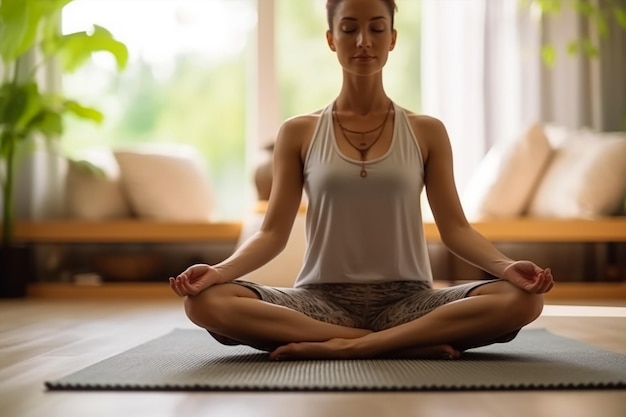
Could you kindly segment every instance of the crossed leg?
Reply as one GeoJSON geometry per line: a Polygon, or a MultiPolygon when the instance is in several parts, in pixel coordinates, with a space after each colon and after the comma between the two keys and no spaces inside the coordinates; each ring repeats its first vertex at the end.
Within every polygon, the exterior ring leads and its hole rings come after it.
{"type": "Polygon", "coordinates": [[[473,290],[467,298],[461,299],[439,307],[419,318],[397,326],[350,340],[332,339],[322,343],[292,343],[279,347],[270,354],[272,359],[313,358],[362,358],[375,357],[388,354],[403,356],[422,357],[423,352],[433,350],[449,353],[448,358],[455,359],[464,350],[501,341],[538,317],[543,309],[543,296],[526,292],[505,281],[498,281],[481,286],[473,290]]]}
{"type": "Polygon", "coordinates": [[[360,358],[384,356],[439,357],[456,358],[462,350],[491,343],[518,330],[538,317],[542,310],[543,302],[542,296],[526,292],[504,281],[499,281],[479,286],[469,293],[469,297],[446,304],[415,320],[378,332],[327,323],[317,320],[291,309],[261,301],[252,290],[235,284],[224,284],[213,287],[196,296],[187,298],[185,302],[186,313],[194,323],[214,333],[238,340],[251,345],[273,350],[269,357],[277,360],[297,358],[360,358]]]}
{"type": "Polygon", "coordinates": [[[291,342],[321,342],[336,338],[348,339],[360,337],[369,334],[371,330],[333,324],[314,319],[298,311],[282,306],[262,301],[253,290],[237,284],[227,283],[211,287],[196,296],[185,297],[185,311],[191,321],[217,336],[218,340],[222,338],[234,340],[264,350],[271,350],[291,342]]]}

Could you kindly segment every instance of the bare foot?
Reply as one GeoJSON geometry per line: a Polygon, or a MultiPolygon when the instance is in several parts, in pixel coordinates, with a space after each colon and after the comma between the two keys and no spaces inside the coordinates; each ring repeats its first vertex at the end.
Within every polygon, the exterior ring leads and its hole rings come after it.
{"type": "Polygon", "coordinates": [[[273,360],[312,359],[353,359],[357,358],[354,351],[352,339],[344,339],[336,338],[323,342],[307,342],[291,343],[279,347],[270,353],[269,358],[273,360]]]}
{"type": "MultiPolygon", "coordinates": [[[[373,357],[360,351],[355,348],[354,340],[350,339],[341,339],[337,338],[322,342],[308,342],[292,343],[279,347],[270,353],[270,360],[314,359],[363,359],[373,357]]],[[[458,359],[461,353],[448,345],[438,345],[427,347],[405,349],[381,355],[376,357],[385,358],[422,359],[458,359]]]]}
{"type": "Polygon", "coordinates": [[[458,359],[461,355],[460,351],[456,350],[452,346],[443,344],[445,345],[439,345],[426,347],[402,349],[402,350],[391,352],[382,356],[383,358],[406,359],[442,359],[451,360],[458,359]]]}

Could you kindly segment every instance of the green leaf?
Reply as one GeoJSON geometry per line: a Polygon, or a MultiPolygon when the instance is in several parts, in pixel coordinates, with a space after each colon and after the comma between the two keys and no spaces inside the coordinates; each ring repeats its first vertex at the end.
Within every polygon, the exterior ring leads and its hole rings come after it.
{"type": "Polygon", "coordinates": [[[40,34],[41,38],[39,44],[40,47],[45,56],[50,56],[58,51],[61,41],[61,30],[62,14],[63,8],[74,0],[53,0],[59,4],[54,8],[48,10],[42,22],[42,26],[40,34]]]}
{"type": "Polygon", "coordinates": [[[583,16],[591,16],[597,13],[598,9],[591,1],[587,0],[577,0],[572,5],[573,9],[583,16]]]}
{"type": "Polygon", "coordinates": [[[0,55],[5,63],[13,62],[17,58],[19,46],[23,43],[27,30],[28,15],[26,5],[27,3],[22,0],[1,0],[0,5],[0,55]]]}
{"type": "Polygon", "coordinates": [[[101,123],[104,119],[104,115],[98,110],[94,108],[86,107],[77,102],[72,100],[67,100],[64,104],[65,109],[69,112],[80,118],[85,119],[91,120],[97,123],[101,123]]]}
{"type": "Polygon", "coordinates": [[[128,60],[128,51],[126,46],[122,43],[113,38],[110,32],[103,27],[95,25],[92,33],[83,32],[79,32],[62,36],[61,38],[58,52],[61,59],[64,70],[71,73],[85,63],[91,56],[95,52],[105,51],[111,53],[116,60],[119,71],[125,68],[128,60]]]}
{"type": "Polygon", "coordinates": [[[0,137],[0,158],[6,159],[13,146],[17,140],[16,136],[9,131],[3,131],[0,137]]]}
{"type": "Polygon", "coordinates": [[[561,0],[536,0],[536,4],[539,6],[543,13],[548,14],[556,14],[560,12],[562,8],[562,4],[561,0]]]}
{"type": "MultiPolygon", "coordinates": [[[[39,44],[40,47],[45,56],[51,56],[58,48],[61,35],[62,7],[46,16],[42,23],[41,34],[41,38],[39,44]]],[[[69,3],[71,0],[65,2],[69,3]]]]}
{"type": "Polygon", "coordinates": [[[27,0],[22,3],[26,11],[26,19],[23,36],[15,51],[18,56],[21,56],[34,46],[37,40],[40,24],[45,15],[48,7],[56,2],[52,1],[36,0],[27,0]]]}
{"type": "Polygon", "coordinates": [[[547,67],[552,68],[554,65],[556,58],[556,50],[554,46],[550,45],[544,45],[541,50],[541,52],[542,58],[547,67]]]}
{"type": "Polygon", "coordinates": [[[11,96],[10,88],[11,84],[4,84],[0,86],[0,126],[4,125],[4,115],[7,108],[10,104],[11,96]]]}
{"type": "Polygon", "coordinates": [[[2,87],[3,91],[2,93],[3,97],[6,97],[6,102],[3,107],[3,111],[0,115],[0,126],[4,125],[10,127],[12,131],[18,122],[27,105],[28,99],[28,92],[20,86],[12,84],[7,84],[2,87]]]}
{"type": "Polygon", "coordinates": [[[0,38],[0,53],[5,62],[12,62],[32,48],[38,41],[38,37],[42,23],[48,20],[53,19],[57,20],[63,7],[73,0],[3,0],[0,3],[0,19],[2,30],[0,38]]]}
{"type": "Polygon", "coordinates": [[[29,128],[30,131],[38,131],[47,137],[58,135],[62,134],[63,130],[62,118],[59,112],[54,111],[50,109],[42,109],[31,121],[29,128]]]}
{"type": "Polygon", "coordinates": [[[38,90],[37,84],[33,82],[21,85],[8,84],[2,87],[3,92],[0,96],[7,99],[3,106],[3,111],[0,115],[0,125],[4,125],[6,130],[10,130],[19,135],[28,135],[30,122],[43,108],[43,99],[38,90]]]}
{"type": "Polygon", "coordinates": [[[30,122],[41,109],[43,106],[43,102],[41,94],[39,92],[37,84],[33,82],[20,86],[24,91],[26,99],[26,105],[20,117],[15,124],[17,131],[24,131],[24,134],[28,132],[27,126],[28,126],[30,122]]]}
{"type": "Polygon", "coordinates": [[[598,14],[595,19],[596,26],[600,37],[605,37],[608,35],[609,31],[609,27],[607,18],[602,14],[598,14]]]}
{"type": "Polygon", "coordinates": [[[582,45],[581,43],[582,50],[585,55],[590,58],[595,58],[599,56],[599,50],[596,46],[590,39],[586,38],[582,40],[582,45]]]}
{"type": "Polygon", "coordinates": [[[576,41],[570,41],[567,46],[567,53],[570,55],[576,55],[580,52],[579,43],[576,41]]]}
{"type": "Polygon", "coordinates": [[[616,20],[622,29],[626,30],[626,8],[620,7],[621,6],[616,6],[614,10],[614,15],[616,20]]]}

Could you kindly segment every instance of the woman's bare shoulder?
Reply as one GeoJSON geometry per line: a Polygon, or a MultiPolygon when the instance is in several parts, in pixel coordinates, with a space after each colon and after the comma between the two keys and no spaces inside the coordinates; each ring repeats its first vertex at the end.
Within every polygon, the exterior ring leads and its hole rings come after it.
{"type": "Polygon", "coordinates": [[[292,131],[299,131],[314,128],[316,127],[321,115],[323,111],[321,108],[320,110],[310,113],[293,116],[285,120],[282,125],[280,129],[291,132],[292,131]]]}
{"type": "Polygon", "coordinates": [[[320,119],[323,110],[319,110],[311,113],[294,116],[284,121],[280,128],[276,143],[279,146],[284,146],[295,151],[297,150],[300,155],[301,160],[305,160],[305,154],[314,134],[320,119]]]}
{"type": "Polygon", "coordinates": [[[445,127],[442,121],[435,117],[424,114],[420,114],[406,109],[402,109],[405,113],[411,125],[414,129],[418,129],[423,132],[426,131],[430,133],[440,133],[445,132],[445,127]]]}

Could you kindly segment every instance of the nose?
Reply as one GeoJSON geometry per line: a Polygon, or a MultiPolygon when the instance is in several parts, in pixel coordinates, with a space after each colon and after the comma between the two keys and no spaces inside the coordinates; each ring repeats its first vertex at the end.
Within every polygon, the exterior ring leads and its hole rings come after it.
{"type": "Polygon", "coordinates": [[[360,48],[367,48],[371,47],[371,41],[369,36],[366,31],[360,31],[358,36],[357,39],[357,46],[360,48]]]}

